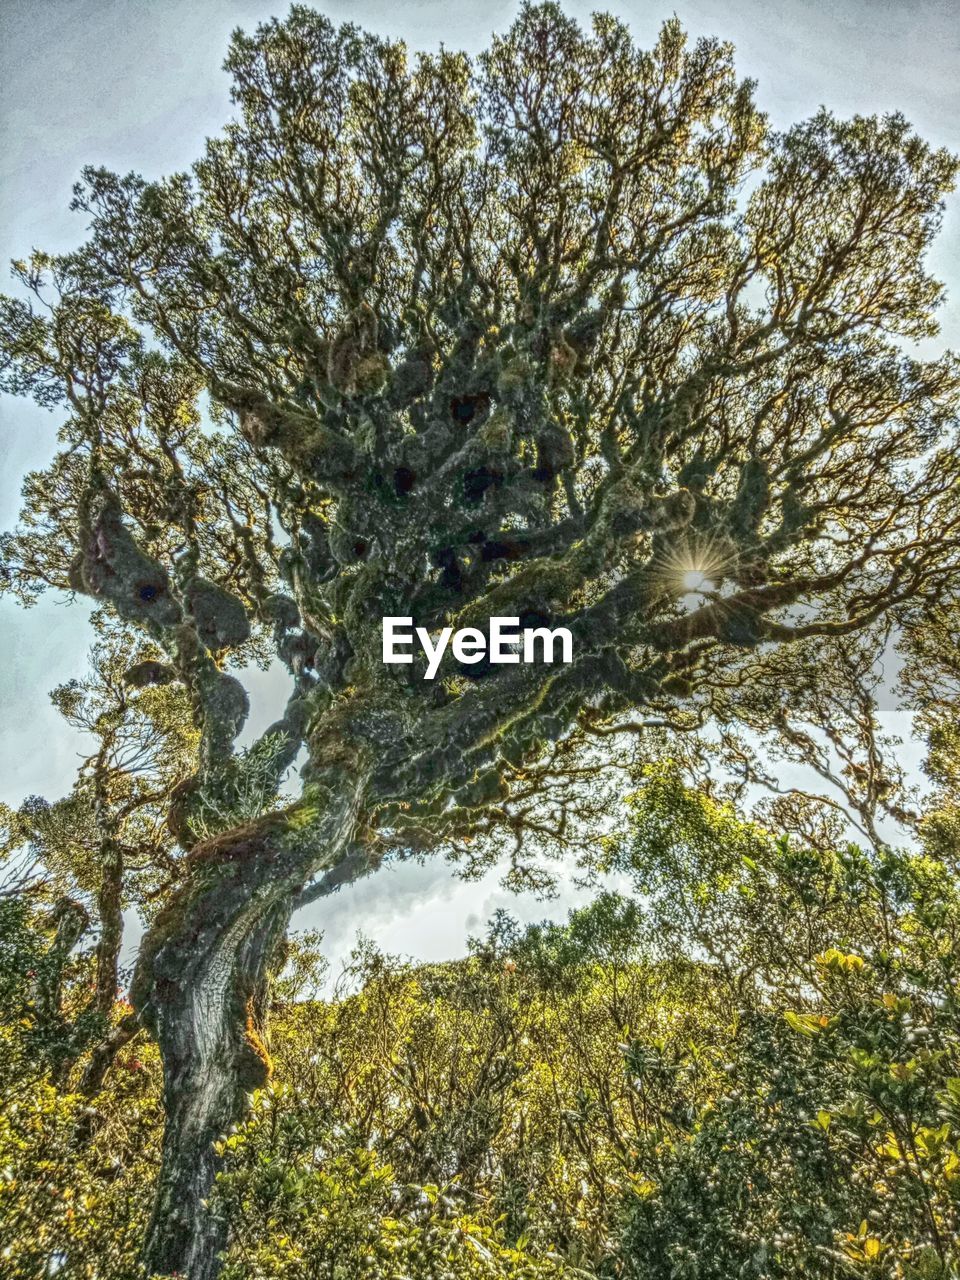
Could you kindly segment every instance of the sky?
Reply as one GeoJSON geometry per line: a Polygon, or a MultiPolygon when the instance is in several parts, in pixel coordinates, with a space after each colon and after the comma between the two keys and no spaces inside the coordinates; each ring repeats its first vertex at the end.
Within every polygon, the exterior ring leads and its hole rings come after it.
{"type": "MultiPolygon", "coordinates": [[[[0,265],[36,247],[61,252],[83,240],[83,217],[68,211],[72,186],[87,163],[156,177],[188,165],[229,116],[228,78],[221,68],[231,31],[283,14],[288,5],[241,0],[0,0],[0,265]]],[[[641,43],[650,46],[661,23],[675,12],[692,36],[714,35],[734,43],[739,72],[757,80],[757,101],[780,129],[826,105],[840,116],[900,110],[929,142],[960,150],[960,0],[645,0],[588,4],[567,1],[565,10],[586,23],[593,8],[604,8],[628,23],[641,43]]],[[[84,670],[92,636],[86,604],[47,598],[29,612],[0,599],[0,799],[15,805],[32,793],[54,798],[69,789],[84,742],[55,715],[47,691],[84,670]]],[[[335,960],[348,950],[359,929],[388,951],[434,960],[462,953],[467,932],[479,932],[496,908],[506,907],[525,920],[561,915],[584,895],[565,874],[559,899],[549,905],[504,891],[495,872],[478,882],[461,882],[443,863],[390,868],[316,906],[296,923],[325,930],[324,950],[335,960]]],[[[430,51],[443,45],[476,53],[516,15],[514,0],[392,0],[353,0],[315,5],[336,22],[348,21],[430,51]]],[[[0,395],[0,531],[15,523],[23,474],[48,462],[55,446],[57,415],[0,395]]],[[[940,337],[927,347],[960,349],[960,196],[953,196],[929,265],[949,286],[940,337]]],[[[252,673],[250,734],[272,721],[283,693],[276,675],[252,673]]],[[[889,725],[903,730],[904,721],[891,714],[889,725]]]]}

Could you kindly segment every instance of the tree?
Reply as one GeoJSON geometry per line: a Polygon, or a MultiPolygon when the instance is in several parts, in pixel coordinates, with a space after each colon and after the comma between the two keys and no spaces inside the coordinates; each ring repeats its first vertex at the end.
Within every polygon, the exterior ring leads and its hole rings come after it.
{"type": "Polygon", "coordinates": [[[55,1083],[65,1085],[74,1066],[92,1045],[97,1045],[85,1066],[79,1090],[89,1096],[97,1091],[117,1052],[140,1032],[133,1012],[117,1020],[124,908],[135,904],[148,919],[180,878],[180,860],[164,819],[172,793],[190,773],[197,742],[184,689],[159,679],[158,653],[143,645],[134,648],[129,636],[104,634],[102,644],[92,653],[90,674],[83,680],[72,680],[52,691],[51,699],[69,724],[90,737],[95,748],[83,759],[70,794],[53,803],[32,795],[15,812],[5,807],[0,814],[5,829],[0,854],[16,870],[0,893],[53,935],[36,966],[31,1005],[36,1024],[30,1045],[37,1068],[50,1067],[55,1083]],[[76,947],[96,934],[89,960],[90,974],[85,998],[72,997],[69,1013],[62,1007],[64,981],[76,947]]]}
{"type": "MultiPolygon", "coordinates": [[[[707,1104],[656,1127],[641,1141],[622,1245],[623,1275],[639,1280],[671,1275],[721,1279],[734,1274],[770,1277],[871,1275],[900,1280],[947,1277],[957,1269],[960,1155],[956,948],[960,901],[955,870],[929,850],[864,849],[844,841],[820,849],[790,832],[772,832],[685,786],[675,766],[649,766],[632,803],[631,823],[609,852],[644,899],[653,959],[700,954],[714,974],[716,1003],[728,999],[736,1011],[731,1038],[713,1063],[728,1077],[707,1104]]],[[[639,1089],[670,1090],[676,1085],[643,1036],[627,1052],[639,1089]]],[[[938,808],[931,807],[924,818],[937,831],[938,808]]]]}
{"type": "MultiPolygon", "coordinates": [[[[6,542],[7,584],[25,595],[43,585],[85,593],[164,651],[163,676],[187,688],[200,734],[194,777],[175,794],[167,822],[187,853],[183,883],[144,937],[131,997],[163,1053],[167,1123],[160,1183],[145,1257],[153,1270],[214,1277],[223,1231],[201,1208],[217,1166],[214,1145],[270,1071],[262,1018],[270,963],[296,904],[375,867],[389,848],[420,849],[531,827],[527,771],[548,756],[565,767],[580,742],[606,741],[622,717],[689,730],[706,723],[719,699],[802,638],[851,635],[890,611],[922,606],[952,589],[958,534],[951,408],[959,377],[951,357],[925,362],[903,354],[897,341],[932,335],[940,288],[922,264],[957,166],[917,138],[900,115],[839,122],[825,111],[781,135],[770,134],[722,43],[687,44],[676,21],[667,23],[653,52],[638,51],[624,25],[601,15],[588,35],[552,4],[529,7],[475,64],[451,52],[409,59],[404,46],[331,23],[302,6],[230,44],[236,116],[188,173],[157,182],[88,170],[74,204],[90,216],[90,240],[73,255],[36,255],[16,268],[29,297],[7,300],[1,318],[7,387],[68,408],[63,452],[27,485],[24,526],[6,542]],[[503,616],[571,630],[575,652],[569,665],[443,662],[439,679],[381,661],[381,618],[408,615],[429,632],[503,616]],[[288,706],[249,759],[233,751],[248,710],[243,683],[226,669],[271,654],[289,669],[288,706]],[[302,794],[278,806],[279,780],[303,747],[302,794]]],[[[555,816],[539,825],[564,838],[563,788],[555,816]]]]}

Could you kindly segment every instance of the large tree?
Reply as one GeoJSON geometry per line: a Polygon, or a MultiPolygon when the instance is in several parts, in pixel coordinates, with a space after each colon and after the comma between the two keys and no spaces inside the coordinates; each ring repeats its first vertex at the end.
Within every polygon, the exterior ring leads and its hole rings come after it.
{"type": "Polygon", "coordinates": [[[296,905],[374,867],[389,848],[429,849],[497,830],[521,830],[533,795],[586,740],[604,744],[622,719],[688,729],[730,713],[755,678],[785,700],[798,665],[779,661],[796,640],[860,632],[893,610],[904,616],[953,590],[960,534],[952,412],[959,371],[950,357],[925,362],[904,353],[903,341],[933,335],[940,290],[923,265],[956,164],[915,137],[900,115],[840,122],[824,111],[782,134],[770,133],[725,44],[687,41],[674,21],[646,53],[614,18],[596,17],[589,35],[551,4],[527,8],[475,63],[451,51],[423,57],[300,7],[230,45],[236,115],[189,172],[158,182],[88,170],[74,203],[90,217],[89,240],[75,253],[17,264],[23,289],[0,313],[7,386],[68,410],[57,460],[28,483],[25,523],[6,543],[6,583],[28,594],[43,584],[84,594],[164,651],[164,661],[136,677],[184,684],[200,731],[194,775],[175,792],[167,822],[186,854],[180,886],[146,932],[131,997],[164,1056],[167,1129],[147,1264],[202,1280],[217,1274],[222,1227],[201,1208],[215,1172],[214,1143],[270,1069],[261,1023],[269,968],[296,905]],[[448,654],[435,681],[424,680],[424,664],[384,665],[380,619],[400,614],[432,632],[501,615],[570,629],[575,647],[570,664],[460,665],[448,654]],[[290,698],[269,733],[244,756],[234,751],[249,705],[235,668],[270,655],[290,671],[290,698]],[[281,779],[302,750],[301,794],[276,804],[281,779]]]}

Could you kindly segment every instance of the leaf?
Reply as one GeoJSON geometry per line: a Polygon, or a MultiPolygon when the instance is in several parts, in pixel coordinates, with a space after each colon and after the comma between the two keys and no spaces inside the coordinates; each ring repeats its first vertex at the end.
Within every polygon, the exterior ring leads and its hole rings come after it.
{"type": "Polygon", "coordinates": [[[818,1015],[806,1014],[800,1014],[793,1011],[787,1011],[783,1014],[785,1020],[792,1029],[807,1037],[812,1037],[825,1024],[818,1015]]]}

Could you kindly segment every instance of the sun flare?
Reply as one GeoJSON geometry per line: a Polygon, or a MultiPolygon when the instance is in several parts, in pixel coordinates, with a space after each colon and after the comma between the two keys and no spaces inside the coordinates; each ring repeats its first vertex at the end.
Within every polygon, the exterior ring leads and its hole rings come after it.
{"type": "Polygon", "coordinates": [[[729,548],[715,538],[688,539],[664,552],[658,559],[655,571],[664,585],[671,593],[681,597],[692,595],[710,595],[718,589],[720,582],[732,566],[734,558],[729,548]]]}
{"type": "Polygon", "coordinates": [[[696,567],[692,567],[684,572],[682,576],[682,584],[685,592],[699,592],[713,590],[715,585],[703,569],[696,567]]]}

